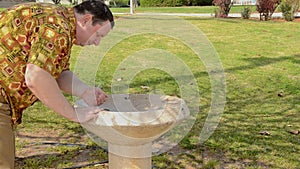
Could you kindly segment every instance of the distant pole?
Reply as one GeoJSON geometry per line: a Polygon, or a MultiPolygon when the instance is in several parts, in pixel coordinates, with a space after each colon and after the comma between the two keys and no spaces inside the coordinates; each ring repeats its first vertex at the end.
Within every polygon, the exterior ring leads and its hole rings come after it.
{"type": "Polygon", "coordinates": [[[130,14],[134,14],[134,9],[133,0],[130,0],[130,14]]]}

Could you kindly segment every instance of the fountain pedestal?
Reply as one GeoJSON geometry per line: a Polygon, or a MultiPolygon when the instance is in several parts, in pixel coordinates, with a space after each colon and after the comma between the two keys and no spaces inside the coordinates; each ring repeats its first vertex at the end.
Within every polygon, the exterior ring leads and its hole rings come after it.
{"type": "MultiPolygon", "coordinates": [[[[142,94],[136,95],[116,94],[110,96],[105,103],[100,106],[104,110],[99,113],[97,118],[82,124],[83,127],[88,131],[108,142],[109,162],[109,169],[151,169],[152,142],[164,134],[175,126],[189,116],[189,111],[185,103],[182,99],[176,97],[157,95],[147,95],[142,94]]],[[[78,105],[85,105],[82,102],[78,105]]]]}
{"type": "Polygon", "coordinates": [[[108,146],[109,154],[109,168],[112,169],[151,169],[151,165],[152,161],[151,162],[152,149],[152,145],[151,143],[147,143],[147,144],[135,146],[126,146],[109,144],[108,146]]]}

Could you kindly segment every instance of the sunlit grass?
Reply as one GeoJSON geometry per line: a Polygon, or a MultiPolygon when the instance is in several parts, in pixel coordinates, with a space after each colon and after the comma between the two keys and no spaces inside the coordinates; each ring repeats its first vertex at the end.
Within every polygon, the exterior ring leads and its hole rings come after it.
{"type": "MultiPolygon", "coordinates": [[[[214,13],[214,10],[218,8],[219,7],[213,6],[192,6],[188,7],[184,6],[186,7],[139,7],[135,8],[135,12],[139,13],[150,12],[169,13],[214,13]]],[[[111,8],[112,12],[130,13],[130,9],[128,7],[126,8],[117,8],[112,6],[111,8]]],[[[243,9],[243,8],[247,6],[233,6],[230,11],[232,13],[240,13],[243,9]]],[[[256,11],[256,7],[254,6],[249,6],[252,12],[254,12],[256,11]]]]}
{"type": "MultiPolygon", "coordinates": [[[[300,54],[299,50],[300,38],[300,24],[296,22],[276,22],[272,21],[264,22],[251,20],[231,19],[184,18],[204,32],[217,51],[224,67],[226,75],[227,89],[226,107],[218,127],[212,136],[201,146],[196,143],[210,106],[210,83],[204,65],[200,62],[195,54],[179,41],[161,35],[145,34],[133,36],[120,42],[106,54],[100,66],[97,82],[101,83],[104,91],[110,93],[113,73],[124,59],[133,52],[152,47],[170,51],[178,56],[190,67],[198,82],[201,95],[202,107],[195,125],[188,135],[180,144],[181,151],[176,155],[166,153],[153,158],[155,166],[159,168],[181,168],[189,166],[197,168],[209,168],[225,166],[231,168],[239,166],[243,168],[299,168],[300,135],[294,135],[287,132],[288,128],[300,130],[299,107],[300,93],[300,54]],[[267,131],[272,135],[260,135],[260,131],[267,131]]],[[[75,141],[79,141],[79,135],[85,134],[79,125],[72,123],[60,117],[40,104],[36,104],[24,113],[24,123],[18,127],[20,131],[36,133],[43,129],[54,130],[63,135],[71,133],[75,135],[75,141]]],[[[130,84],[130,93],[150,93],[159,89],[170,95],[176,95],[180,94],[175,80],[167,74],[153,68],[139,73],[130,84]],[[146,85],[150,88],[140,88],[146,85]]],[[[39,159],[29,159],[33,167],[38,165],[44,169],[50,166],[43,166],[39,159]]],[[[71,166],[68,160],[55,165],[62,168],[71,166]]],[[[70,152],[73,148],[63,147],[55,150],[60,153],[67,148],[70,152]]],[[[26,143],[19,143],[18,151],[23,148],[26,143]]],[[[67,160],[73,156],[73,152],[65,155],[67,160]]],[[[75,47],[73,52],[78,54],[81,48],[75,47]]],[[[76,61],[76,57],[71,60],[72,64],[76,61]]],[[[99,153],[103,159],[103,151],[99,153]]]]}

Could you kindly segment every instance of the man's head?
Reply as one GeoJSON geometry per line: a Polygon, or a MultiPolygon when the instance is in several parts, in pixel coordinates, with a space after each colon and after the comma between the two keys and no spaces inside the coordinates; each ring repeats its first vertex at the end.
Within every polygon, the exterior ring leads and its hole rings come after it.
{"type": "Polygon", "coordinates": [[[108,7],[108,6],[103,3],[102,1],[98,0],[87,0],[89,1],[85,1],[78,5],[74,6],[75,15],[76,21],[76,44],[82,46],[95,44],[93,45],[99,45],[100,42],[102,37],[106,36],[109,32],[114,26],[114,19],[112,13],[108,7]]]}

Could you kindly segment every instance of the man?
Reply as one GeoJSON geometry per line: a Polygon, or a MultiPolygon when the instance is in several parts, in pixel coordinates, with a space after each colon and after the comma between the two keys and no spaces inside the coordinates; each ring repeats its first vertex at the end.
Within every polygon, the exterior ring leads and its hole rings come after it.
{"type": "Polygon", "coordinates": [[[99,88],[88,86],[77,78],[73,74],[69,69],[69,60],[71,48],[73,44],[82,46],[91,45],[99,45],[101,38],[107,35],[114,25],[114,19],[112,14],[108,7],[101,1],[93,0],[89,0],[70,8],[48,4],[36,3],[20,4],[0,13],[0,110],[0,169],[14,168],[15,148],[13,127],[21,123],[22,111],[35,102],[39,100],[48,107],[68,119],[75,122],[84,122],[96,117],[98,111],[96,108],[76,109],[67,101],[62,92],[62,91],[82,98],[86,103],[92,107],[103,103],[108,96],[99,88]]]}

